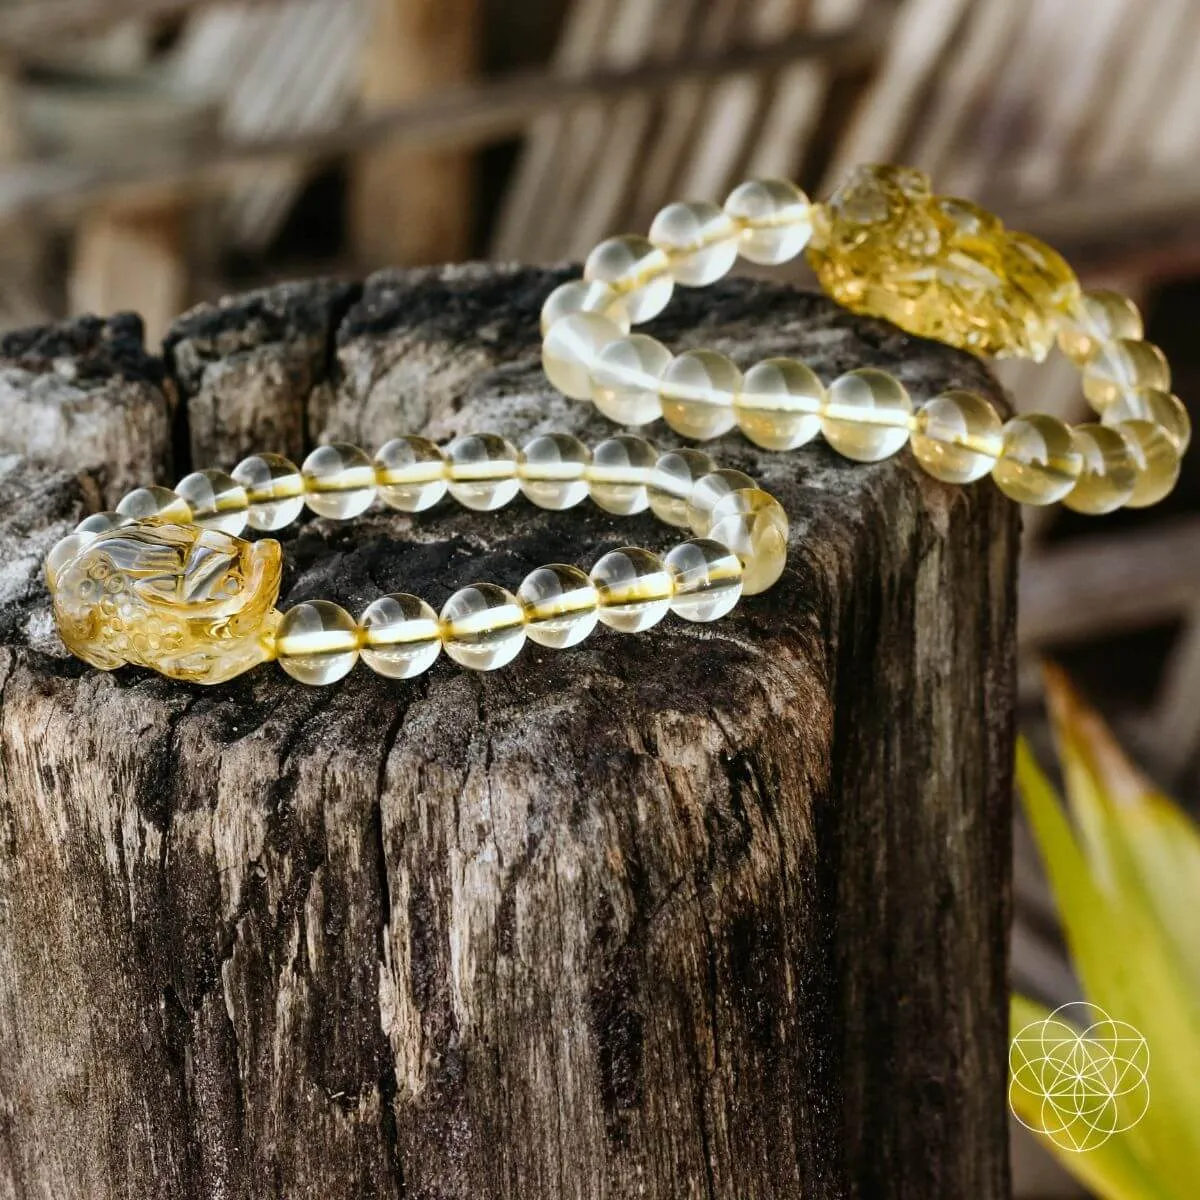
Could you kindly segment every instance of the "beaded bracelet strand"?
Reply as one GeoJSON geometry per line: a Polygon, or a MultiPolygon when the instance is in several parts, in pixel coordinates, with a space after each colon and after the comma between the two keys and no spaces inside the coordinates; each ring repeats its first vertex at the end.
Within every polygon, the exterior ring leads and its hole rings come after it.
{"type": "Polygon", "coordinates": [[[487,433],[461,436],[444,448],[411,435],[387,442],[373,458],[355,446],[337,443],[316,448],[300,467],[275,454],[253,454],[228,473],[218,470],[194,471],[172,489],[156,486],[135,489],[113,511],[90,515],[47,555],[46,572],[60,634],[71,652],[102,670],[133,663],[199,683],[219,683],[271,658],[304,684],[329,684],[345,676],[360,658],[381,675],[407,679],[429,668],[442,650],[463,667],[489,671],[511,662],[528,639],[547,648],[564,648],[581,642],[600,622],[621,632],[643,632],[671,612],[691,622],[711,622],[729,613],[741,596],[765,591],[781,576],[786,557],[788,520],[780,504],[743,472],[718,468],[707,455],[692,449],[660,453],[641,437],[620,433],[590,449],[571,435],[552,432],[534,437],[519,451],[505,438],[487,433]],[[242,540],[245,526],[270,533],[294,521],[305,506],[320,516],[344,520],[362,514],[377,497],[388,507],[410,513],[425,511],[447,494],[469,509],[491,512],[521,493],[542,509],[567,510],[588,497],[607,512],[624,516],[650,509],[665,523],[694,533],[662,556],[628,545],[604,554],[587,573],[574,566],[553,563],[530,572],[515,593],[489,582],[456,590],[438,614],[421,598],[403,593],[380,596],[357,619],[332,601],[311,601],[277,612],[282,550],[275,539],[242,540]]]}
{"type": "Polygon", "coordinates": [[[683,436],[705,441],[738,426],[753,443],[771,450],[795,450],[820,434],[841,455],[862,462],[880,461],[910,443],[919,465],[940,481],[969,483],[989,473],[1003,492],[1020,503],[1043,505],[1059,501],[1082,514],[1155,504],[1173,489],[1191,433],[1187,409],[1170,391],[1170,369],[1160,349],[1143,339],[1143,321],[1133,302],[1111,291],[1083,291],[1070,268],[1054,250],[1027,234],[1007,231],[996,217],[968,201],[933,194],[927,176],[904,167],[872,166],[857,169],[825,204],[813,204],[797,186],[782,180],[749,181],[736,188],[725,203],[674,203],[661,210],[646,237],[627,235],[605,240],[587,257],[583,279],[562,285],[549,295],[542,312],[543,362],[549,381],[571,398],[592,400],[603,414],[623,425],[640,426],[660,417],[683,436]],[[705,287],[729,272],[739,255],[754,264],[783,264],[805,251],[821,285],[834,299],[855,312],[888,318],[903,329],[983,354],[1043,359],[1055,343],[1081,371],[1084,392],[1100,421],[1072,427],[1048,414],[1023,414],[1003,423],[988,399],[970,391],[952,390],[928,399],[917,408],[897,377],[875,368],[852,369],[826,385],[799,359],[773,358],[742,371],[726,356],[704,348],[673,355],[659,340],[629,331],[664,310],[676,286],[705,287]]]}

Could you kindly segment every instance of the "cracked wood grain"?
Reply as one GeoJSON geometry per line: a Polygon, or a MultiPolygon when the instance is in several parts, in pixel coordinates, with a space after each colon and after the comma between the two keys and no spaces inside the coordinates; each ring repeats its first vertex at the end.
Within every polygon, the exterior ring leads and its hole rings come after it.
{"type": "MultiPolygon", "coordinates": [[[[672,620],[638,638],[603,631],[568,653],[529,647],[510,669],[480,677],[441,663],[415,682],[388,682],[361,668],[332,689],[308,690],[269,666],[211,691],[128,670],[103,676],[66,657],[53,632],[38,571],[45,549],[137,467],[144,482],[266,448],[291,452],[334,438],[374,445],[397,433],[569,428],[594,441],[611,431],[589,408],[555,396],[540,377],[536,320],[541,298],[563,272],[466,267],[378,275],[357,286],[312,281],[227,300],[180,317],[160,359],[141,350],[126,318],[33,331],[5,341],[0,429],[81,378],[96,436],[74,446],[44,438],[0,464],[0,1198],[388,1198],[392,1200],[813,1200],[849,1196],[999,1200],[1007,1195],[1004,1083],[1016,515],[988,485],[951,489],[922,476],[906,457],[871,467],[846,465],[820,446],[773,457],[731,435],[712,452],[764,480],[793,518],[790,567],[778,587],[707,629],[672,620]]],[[[350,525],[310,519],[286,534],[285,604],[322,595],[357,611],[381,591],[413,590],[435,603],[477,577],[514,585],[539,562],[589,561],[616,544],[669,545],[669,533],[645,516],[619,520],[590,508],[549,515],[519,501],[501,513],[370,514],[350,525]]],[[[776,352],[804,355],[824,377],[869,362],[896,370],[919,398],[949,385],[997,390],[977,362],[784,287],[733,281],[680,297],[656,331],[674,345],[715,344],[745,363],[776,352]]]]}

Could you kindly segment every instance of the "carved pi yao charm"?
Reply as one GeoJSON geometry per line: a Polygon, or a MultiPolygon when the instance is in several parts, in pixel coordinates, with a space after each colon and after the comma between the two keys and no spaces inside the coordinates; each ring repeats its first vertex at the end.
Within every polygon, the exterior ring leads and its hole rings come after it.
{"type": "Polygon", "coordinates": [[[66,547],[50,574],[55,617],[62,639],[74,654],[98,668],[109,670],[128,664],[151,668],[171,677],[206,684],[221,683],[274,656],[272,635],[281,615],[274,609],[280,586],[282,557],[279,543],[269,538],[252,543],[222,532],[192,525],[158,524],[144,521],[127,525],[66,547]]]}
{"type": "Polygon", "coordinates": [[[884,317],[907,331],[987,355],[1044,359],[1052,347],[1066,311],[1080,293],[1074,272],[1056,251],[1030,235],[1008,231],[996,217],[969,201],[933,194],[928,176],[917,170],[891,166],[862,166],[853,171],[825,204],[814,206],[812,239],[807,258],[828,294],[853,312],[884,317]]]}

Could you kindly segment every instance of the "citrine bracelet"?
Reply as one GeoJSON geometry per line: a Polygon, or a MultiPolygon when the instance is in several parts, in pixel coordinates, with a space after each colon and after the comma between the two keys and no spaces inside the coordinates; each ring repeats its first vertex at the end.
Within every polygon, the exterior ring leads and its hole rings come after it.
{"type": "Polygon", "coordinates": [[[589,400],[617,423],[637,427],[660,417],[684,437],[705,440],[738,427],[754,443],[770,450],[793,450],[822,434],[832,448],[849,459],[872,463],[910,445],[919,464],[938,480],[966,484],[989,474],[1007,496],[1037,506],[1059,501],[1084,514],[1154,504],[1173,488],[1190,435],[1188,412],[1170,390],[1170,370],[1161,350],[1143,339],[1143,322],[1133,302],[1111,291],[1084,291],[1056,251],[1029,235],[1006,230],[997,218],[968,201],[934,194],[926,175],[906,168],[870,166],[857,169],[826,203],[812,203],[794,184],[775,179],[740,185],[724,203],[673,203],[658,213],[647,237],[626,235],[604,241],[588,256],[582,278],[553,291],[542,310],[543,362],[548,378],[569,397],[589,400]],[[665,309],[675,286],[704,287],[729,272],[739,255],[754,264],[783,264],[804,252],[826,293],[852,311],[887,318],[903,329],[984,355],[1045,358],[1055,343],[1082,370],[1083,391],[1100,420],[1072,428],[1051,414],[1021,414],[1004,423],[986,397],[958,389],[915,402],[895,375],[871,368],[852,370],[826,383],[798,359],[774,358],[740,370],[729,357],[707,349],[675,354],[651,336],[630,332],[665,309]]]}
{"type": "Polygon", "coordinates": [[[622,632],[646,631],[670,612],[690,622],[709,622],[728,614],[742,595],[762,592],[780,578],[787,554],[787,518],[778,502],[739,470],[719,469],[705,453],[690,449],[660,453],[641,437],[621,433],[590,449],[573,436],[553,432],[532,438],[521,450],[494,433],[466,435],[441,448],[421,437],[393,438],[372,457],[353,445],[333,444],[316,448],[300,467],[274,454],[252,454],[228,473],[218,470],[195,471],[171,489],[154,485],[132,491],[113,511],[91,515],[52,549],[45,566],[59,632],[70,651],[101,670],[137,664],[192,683],[220,683],[271,658],[302,683],[329,684],[345,676],[360,658],[379,674],[403,680],[427,670],[443,651],[461,666],[487,671],[510,663],[527,641],[560,649],[580,643],[600,623],[622,632]],[[491,512],[521,493],[542,509],[565,510],[588,498],[611,514],[628,515],[650,508],[663,522],[693,533],[662,556],[632,545],[609,551],[586,572],[573,565],[551,564],[529,573],[514,592],[496,583],[478,583],[454,592],[438,614],[417,595],[393,594],[378,598],[357,618],[330,601],[302,602],[281,613],[275,609],[281,578],[281,546],[275,539],[243,540],[245,525],[266,533],[288,526],[306,507],[320,516],[344,520],[361,514],[375,501],[409,514],[427,509],[447,494],[469,509],[491,512]]]}

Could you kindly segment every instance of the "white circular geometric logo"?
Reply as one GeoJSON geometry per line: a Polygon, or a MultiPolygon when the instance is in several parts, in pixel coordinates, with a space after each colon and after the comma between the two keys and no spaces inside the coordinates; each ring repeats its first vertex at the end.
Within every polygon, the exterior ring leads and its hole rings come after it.
{"type": "Polygon", "coordinates": [[[1061,1005],[1044,1019],[1030,1023],[1013,1038],[1010,1048],[1009,1106],[1021,1124],[1044,1135],[1065,1151],[1082,1152],[1101,1146],[1112,1134],[1134,1127],[1146,1113],[1149,1103],[1149,1048],[1145,1038],[1132,1026],[1112,1018],[1096,1006],[1081,1001],[1061,1005]]]}

